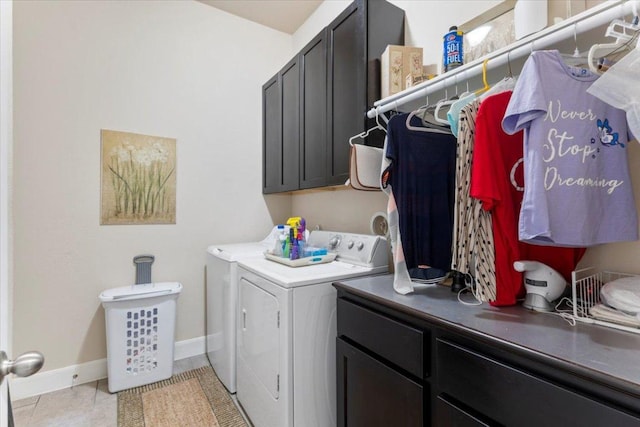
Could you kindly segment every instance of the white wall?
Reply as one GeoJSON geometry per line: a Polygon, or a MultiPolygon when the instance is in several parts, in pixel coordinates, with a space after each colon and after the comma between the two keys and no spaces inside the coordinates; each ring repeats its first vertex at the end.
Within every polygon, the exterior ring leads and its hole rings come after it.
{"type": "Polygon", "coordinates": [[[14,354],[37,348],[47,356],[44,371],[106,357],[104,314],[97,297],[105,289],[134,283],[133,255],[154,253],[153,281],[180,281],[185,287],[178,301],[176,341],[204,336],[204,265],[209,244],[262,239],[273,223],[271,216],[286,217],[291,209],[289,196],[261,196],[261,86],[291,55],[291,36],[236,17],[195,1],[107,1],[14,2],[15,183],[14,188],[15,248],[14,354]],[[100,128],[176,138],[177,142],[177,225],[100,226],[100,128]]]}

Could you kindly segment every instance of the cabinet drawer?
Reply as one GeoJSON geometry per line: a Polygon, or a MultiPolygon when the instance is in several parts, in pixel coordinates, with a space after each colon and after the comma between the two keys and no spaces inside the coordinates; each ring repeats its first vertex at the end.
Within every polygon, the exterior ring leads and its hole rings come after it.
{"type": "Polygon", "coordinates": [[[338,336],[344,336],[363,346],[385,359],[419,378],[428,377],[429,351],[425,347],[426,340],[423,331],[392,319],[342,299],[338,299],[337,304],[338,328],[338,336]]]}
{"type": "Polygon", "coordinates": [[[443,339],[438,339],[436,345],[439,392],[448,394],[476,411],[503,425],[524,427],[530,426],[639,426],[640,420],[628,414],[593,399],[492,359],[475,351],[443,339]]]}
{"type": "Polygon", "coordinates": [[[336,347],[337,353],[337,375],[338,379],[337,398],[338,427],[382,426],[424,427],[424,417],[423,406],[425,395],[429,393],[419,384],[338,338],[336,347]]]}
{"type": "Polygon", "coordinates": [[[436,424],[439,427],[491,427],[491,424],[481,420],[458,405],[450,401],[445,396],[438,396],[436,400],[435,410],[436,424]]]}

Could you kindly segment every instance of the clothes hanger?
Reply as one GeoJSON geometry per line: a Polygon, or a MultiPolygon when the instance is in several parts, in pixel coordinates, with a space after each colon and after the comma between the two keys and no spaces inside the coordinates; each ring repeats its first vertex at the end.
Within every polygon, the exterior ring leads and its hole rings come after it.
{"type": "Polygon", "coordinates": [[[451,105],[458,99],[448,99],[447,87],[446,89],[445,87],[445,98],[437,102],[436,105],[434,113],[435,120],[440,124],[449,125],[449,121],[445,118],[441,118],[439,114],[442,107],[452,106],[451,105]]]}
{"type": "Polygon", "coordinates": [[[451,135],[451,132],[448,126],[447,127],[436,125],[431,124],[427,122],[420,121],[427,126],[415,126],[411,124],[411,119],[417,115],[415,110],[408,115],[405,123],[408,130],[418,131],[422,132],[439,133],[451,135]]]}
{"type": "Polygon", "coordinates": [[[577,40],[577,22],[574,25],[574,52],[571,54],[566,54],[562,53],[560,54],[564,61],[566,65],[573,66],[573,67],[586,66],[588,63],[588,55],[581,53],[578,47],[577,40]]]}
{"type": "Polygon", "coordinates": [[[420,107],[412,111],[410,114],[409,121],[413,116],[418,116],[425,127],[434,127],[439,128],[442,126],[436,121],[433,110],[436,106],[430,104],[428,94],[426,97],[426,103],[420,107]]]}
{"type": "Polygon", "coordinates": [[[386,129],[380,124],[379,119],[378,111],[376,109],[376,126],[373,127],[365,131],[353,136],[349,139],[349,145],[353,147],[355,139],[363,139],[367,137],[372,131],[377,130],[381,130],[386,133],[386,129]]]}
{"type": "Polygon", "coordinates": [[[488,58],[483,61],[482,70],[482,78],[484,86],[484,87],[474,92],[476,96],[477,96],[485,92],[489,89],[490,89],[490,86],[487,81],[487,67],[489,60],[488,58]]]}
{"type": "Polygon", "coordinates": [[[508,74],[501,80],[494,85],[488,90],[477,98],[481,101],[492,95],[515,89],[516,79],[513,77],[510,60],[510,55],[511,51],[508,51],[507,54],[508,74]]]}
{"type": "Polygon", "coordinates": [[[423,132],[440,133],[447,134],[451,134],[449,128],[430,121],[431,118],[427,116],[427,111],[430,106],[428,94],[426,97],[426,104],[408,114],[406,119],[405,124],[408,130],[423,132]],[[410,123],[414,117],[418,117],[420,121],[423,126],[415,126],[410,123]]]}
{"type": "Polygon", "coordinates": [[[594,44],[589,50],[587,59],[587,63],[591,71],[598,74],[601,74],[607,69],[602,66],[607,62],[606,57],[611,55],[623,53],[632,48],[632,42],[640,30],[638,23],[638,15],[635,3],[633,3],[633,11],[634,17],[633,22],[629,23],[620,19],[613,20],[609,25],[605,33],[606,37],[615,37],[616,41],[612,43],[594,44]]]}

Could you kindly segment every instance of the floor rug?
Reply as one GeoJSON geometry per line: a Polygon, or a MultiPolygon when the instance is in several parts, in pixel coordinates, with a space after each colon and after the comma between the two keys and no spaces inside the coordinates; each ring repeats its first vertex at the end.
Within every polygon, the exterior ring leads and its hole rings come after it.
{"type": "Polygon", "coordinates": [[[207,366],[172,376],[170,379],[118,392],[118,427],[164,427],[187,426],[210,427],[243,427],[247,426],[242,416],[215,374],[211,367],[207,366]]]}

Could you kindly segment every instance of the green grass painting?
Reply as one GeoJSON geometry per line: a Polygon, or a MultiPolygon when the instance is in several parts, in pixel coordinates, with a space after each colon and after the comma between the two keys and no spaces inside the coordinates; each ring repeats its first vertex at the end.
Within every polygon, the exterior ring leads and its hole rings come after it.
{"type": "Polygon", "coordinates": [[[174,139],[107,130],[101,130],[102,152],[102,201],[101,224],[175,224],[176,212],[176,140],[174,139]]]}

